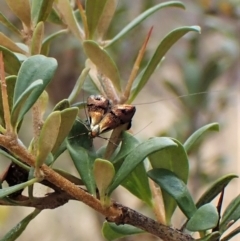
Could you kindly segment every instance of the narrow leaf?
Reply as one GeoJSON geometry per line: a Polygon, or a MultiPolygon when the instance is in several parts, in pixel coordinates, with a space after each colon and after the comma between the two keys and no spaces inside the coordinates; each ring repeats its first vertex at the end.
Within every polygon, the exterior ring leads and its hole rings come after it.
{"type": "MultiPolygon", "coordinates": [[[[157,152],[154,153],[149,156],[149,159],[153,168],[162,168],[167,169],[173,172],[186,184],[188,179],[189,171],[189,163],[187,155],[183,146],[180,142],[174,139],[172,139],[177,145],[177,146],[170,148],[157,152]]],[[[177,206],[177,204],[174,198],[169,195],[168,193],[163,190],[162,189],[162,194],[165,206],[165,214],[167,223],[170,224],[171,222],[171,218],[177,206]]]]}
{"type": "Polygon", "coordinates": [[[90,156],[88,155],[88,151],[81,147],[75,148],[68,142],[67,143],[67,148],[75,166],[79,174],[87,189],[91,194],[96,195],[96,187],[93,172],[93,167],[94,159],[90,156]]]}
{"type": "MultiPolygon", "coordinates": [[[[22,95],[31,84],[37,80],[42,79],[43,84],[34,90],[27,99],[24,105],[21,110],[22,116],[18,118],[18,121],[21,121],[24,115],[34,104],[50,82],[54,74],[57,67],[57,63],[55,59],[46,57],[42,55],[37,55],[29,57],[26,61],[24,61],[20,68],[15,87],[13,103],[15,107],[16,103],[21,101],[22,95]]],[[[16,123],[16,116],[14,116],[12,121],[16,123]]]]}
{"type": "MultiPolygon", "coordinates": [[[[12,126],[16,129],[26,113],[29,109],[26,108],[26,104],[33,92],[36,92],[37,89],[40,89],[43,84],[43,81],[40,79],[31,83],[29,86],[19,97],[14,104],[11,115],[11,120],[12,126]]],[[[36,99],[37,101],[37,97],[38,97],[37,95],[36,99]]],[[[16,89],[16,86],[15,87],[16,89]]]]}
{"type": "Polygon", "coordinates": [[[219,217],[217,209],[213,204],[209,203],[200,207],[194,214],[190,219],[187,224],[186,228],[191,231],[195,232],[196,231],[203,231],[211,229],[215,227],[218,223],[219,217]]]}
{"type": "Polygon", "coordinates": [[[230,227],[233,223],[234,223],[240,219],[240,195],[239,195],[233,199],[227,207],[222,216],[222,218],[220,224],[220,232],[222,233],[226,231],[229,227],[230,221],[231,223],[230,227]]]}
{"type": "Polygon", "coordinates": [[[37,168],[41,166],[46,160],[48,155],[49,155],[53,148],[57,139],[58,134],[61,123],[61,112],[59,111],[55,111],[50,114],[46,120],[41,130],[38,142],[38,147],[35,167],[37,168]]]}
{"type": "Polygon", "coordinates": [[[101,39],[103,39],[104,35],[106,32],[110,24],[115,12],[117,5],[117,1],[115,0],[107,0],[104,9],[102,12],[102,14],[98,22],[97,30],[98,34],[98,37],[101,39]]]}
{"type": "Polygon", "coordinates": [[[221,235],[220,233],[216,231],[217,232],[213,232],[209,234],[208,234],[202,238],[196,239],[194,240],[199,241],[218,241],[221,236],[221,235]]]}
{"type": "Polygon", "coordinates": [[[36,26],[34,30],[32,39],[31,48],[31,54],[33,55],[40,54],[42,45],[42,41],[44,34],[44,24],[43,22],[39,22],[36,26]]]}
{"type": "Polygon", "coordinates": [[[45,22],[50,13],[52,9],[52,7],[54,0],[39,0],[37,1],[32,1],[31,8],[31,13],[34,24],[35,25],[42,21],[43,22],[45,22]]]}
{"type": "Polygon", "coordinates": [[[191,218],[196,211],[197,209],[194,203],[185,183],[180,179],[172,172],[166,169],[153,169],[148,172],[148,176],[170,195],[174,198],[182,212],[189,218],[191,218]]]}
{"type": "Polygon", "coordinates": [[[105,221],[102,228],[102,233],[105,238],[109,241],[110,241],[121,238],[127,236],[131,235],[136,234],[144,233],[144,231],[140,229],[133,226],[127,224],[121,225],[117,225],[114,223],[110,223],[106,221],[105,221]]]}
{"type": "Polygon", "coordinates": [[[86,13],[88,28],[89,33],[89,37],[92,39],[93,36],[99,22],[99,20],[103,12],[105,5],[108,0],[100,0],[102,1],[96,0],[87,0],[86,3],[86,13]]]}
{"type": "Polygon", "coordinates": [[[6,0],[7,3],[10,8],[15,15],[30,29],[31,27],[31,19],[30,4],[29,0],[23,0],[19,1],[11,0],[6,0]]]}
{"type": "Polygon", "coordinates": [[[2,241],[13,241],[17,240],[17,238],[21,235],[28,225],[41,211],[42,210],[36,209],[34,211],[27,216],[20,222],[7,233],[1,240],[2,241]]]}
{"type": "Polygon", "coordinates": [[[196,204],[197,208],[198,208],[203,205],[210,202],[226,187],[233,178],[237,178],[238,176],[234,174],[230,174],[223,176],[218,179],[205,191],[197,202],[196,204]]]}
{"type": "Polygon", "coordinates": [[[78,108],[74,107],[61,111],[61,124],[60,126],[58,135],[54,146],[52,149],[52,153],[55,153],[60,145],[61,145],[64,139],[66,138],[70,131],[76,119],[78,112],[78,108]]]}
{"type": "Polygon", "coordinates": [[[6,72],[11,75],[17,75],[18,72],[20,68],[21,64],[19,60],[18,59],[15,54],[8,49],[2,46],[0,46],[0,50],[3,54],[3,59],[4,63],[5,71],[6,72]]]}
{"type": "Polygon", "coordinates": [[[196,141],[204,134],[208,131],[219,131],[219,124],[217,123],[212,123],[207,125],[206,125],[202,127],[196,131],[188,138],[184,144],[184,147],[186,151],[189,151],[196,141]]]}
{"type": "Polygon", "coordinates": [[[24,54],[24,55],[27,54],[26,52],[17,45],[9,38],[7,36],[0,32],[0,45],[12,51],[13,52],[24,54]]]}
{"type": "Polygon", "coordinates": [[[143,162],[137,165],[137,166],[126,178],[122,183],[121,185],[124,187],[134,195],[144,202],[150,207],[154,206],[153,205],[152,200],[152,194],[150,189],[148,176],[147,176],[145,167],[143,162]]]}
{"type": "Polygon", "coordinates": [[[113,84],[118,91],[121,91],[120,77],[119,74],[117,67],[113,60],[107,52],[101,48],[100,48],[98,44],[93,41],[84,41],[83,45],[84,49],[85,52],[88,57],[96,66],[99,71],[112,81],[113,84]]]}
{"type": "Polygon", "coordinates": [[[60,14],[65,21],[65,22],[70,30],[78,40],[82,41],[84,38],[84,34],[82,30],[78,24],[74,16],[73,11],[70,4],[69,0],[58,0],[56,4],[57,4],[57,9],[59,10],[60,14]]]}
{"type": "Polygon", "coordinates": [[[184,9],[185,9],[185,7],[182,2],[178,1],[169,1],[167,2],[158,4],[155,6],[146,10],[146,11],[141,14],[131,22],[118,33],[110,42],[106,47],[108,47],[124,36],[126,34],[132,29],[138,25],[145,19],[153,14],[153,13],[162,8],[169,7],[178,7],[184,9]]]}
{"type": "Polygon", "coordinates": [[[49,35],[46,39],[44,39],[42,43],[41,54],[47,56],[48,56],[49,49],[50,45],[55,38],[57,38],[57,37],[62,35],[63,34],[69,33],[68,32],[68,30],[64,30],[66,29],[62,30],[61,30],[52,34],[53,35],[49,35]]]}
{"type": "Polygon", "coordinates": [[[36,178],[32,179],[26,182],[9,187],[1,189],[0,190],[0,198],[6,197],[7,196],[19,190],[26,188],[26,187],[34,184],[34,183],[39,181],[39,178],[36,178]]]}
{"type": "Polygon", "coordinates": [[[11,23],[0,11],[0,22],[7,28],[12,32],[18,35],[19,36],[21,36],[21,33],[16,26],[11,23]]]}
{"type": "Polygon", "coordinates": [[[139,163],[143,161],[146,157],[155,152],[169,147],[176,146],[176,145],[171,139],[164,137],[154,137],[138,145],[125,159],[122,165],[118,171],[117,172],[114,178],[112,183],[109,188],[108,191],[109,195],[118,185],[120,185],[123,181],[136,167],[139,163]]]}
{"type": "Polygon", "coordinates": [[[130,101],[131,102],[132,102],[145,85],[164,56],[174,43],[175,43],[183,36],[190,31],[200,32],[200,27],[196,26],[191,26],[193,27],[182,27],[175,29],[168,34],[160,43],[151,59],[148,63],[143,73],[140,73],[140,76],[136,79],[137,83],[137,84],[133,85],[135,86],[132,90],[132,95],[130,101]]]}

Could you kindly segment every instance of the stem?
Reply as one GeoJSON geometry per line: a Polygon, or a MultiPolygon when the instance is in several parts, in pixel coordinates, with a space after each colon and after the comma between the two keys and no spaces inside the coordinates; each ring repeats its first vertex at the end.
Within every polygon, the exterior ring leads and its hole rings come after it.
{"type": "MultiPolygon", "coordinates": [[[[44,164],[41,168],[41,171],[44,173],[45,179],[75,199],[83,202],[87,205],[91,207],[105,216],[108,220],[117,224],[129,224],[142,229],[166,241],[193,241],[194,239],[190,236],[179,231],[159,223],[129,208],[116,203],[112,203],[114,204],[108,208],[103,207],[98,199],[95,198],[90,194],[86,192],[54,171],[54,170],[44,164]]],[[[30,166],[34,166],[35,162],[34,158],[23,146],[18,143],[18,141],[10,136],[6,136],[0,135],[0,146],[7,148],[10,152],[14,154],[24,162],[30,166]]]]}
{"type": "Polygon", "coordinates": [[[3,55],[1,51],[0,52],[0,74],[1,82],[2,100],[4,116],[5,125],[7,133],[13,133],[13,130],[11,124],[11,120],[10,109],[8,99],[7,86],[5,78],[4,64],[3,59],[3,55]]]}

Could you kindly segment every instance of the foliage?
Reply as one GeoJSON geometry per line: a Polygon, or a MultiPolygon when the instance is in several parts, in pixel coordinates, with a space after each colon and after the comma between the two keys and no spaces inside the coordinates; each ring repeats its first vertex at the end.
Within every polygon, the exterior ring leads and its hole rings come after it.
{"type": "MultiPolygon", "coordinates": [[[[149,231],[146,227],[125,224],[114,220],[110,210],[116,211],[110,196],[120,184],[141,200],[153,211],[161,215],[156,217],[157,221],[166,227],[171,226],[174,212],[178,206],[187,219],[181,231],[187,241],[189,231],[198,232],[202,240],[217,240],[240,218],[239,211],[240,203],[239,195],[233,199],[221,216],[221,208],[224,189],[236,175],[228,174],[216,180],[196,203],[188,187],[189,178],[189,152],[194,149],[199,138],[203,138],[208,131],[218,131],[219,127],[217,123],[211,123],[192,130],[184,142],[170,137],[154,137],[141,142],[125,131],[129,126],[121,125],[113,129],[112,135],[106,147],[95,150],[88,124],[77,117],[79,109],[87,103],[76,103],[76,98],[82,88],[89,93],[101,94],[111,101],[112,105],[131,104],[143,89],[169,49],[183,36],[189,32],[200,33],[200,26],[185,26],[174,29],[163,38],[145,65],[141,65],[151,31],[150,30],[140,50],[125,87],[116,61],[111,55],[110,49],[153,13],[168,7],[186,8],[180,1],[171,1],[157,4],[143,12],[108,41],[104,38],[116,10],[116,1],[86,0],[85,9],[78,0],[74,10],[68,0],[50,1],[46,0],[32,1],[25,0],[18,4],[13,0],[5,0],[10,8],[23,24],[18,30],[1,12],[0,23],[23,40],[21,44],[16,43],[4,34],[0,33],[1,68],[0,137],[1,154],[7,157],[19,168],[18,172],[27,174],[27,178],[21,178],[13,183],[9,181],[14,174],[10,168],[2,175],[1,184],[5,179],[10,187],[0,188],[0,200],[2,205],[31,206],[37,208],[5,235],[1,240],[16,240],[26,228],[29,222],[39,214],[42,209],[61,206],[71,199],[77,199],[84,202],[106,216],[108,220],[116,223],[104,222],[102,232],[104,237],[108,240],[149,231]],[[67,33],[66,29],[74,35],[86,56],[84,67],[68,98],[60,101],[46,117],[45,111],[48,103],[47,87],[52,80],[58,66],[56,59],[49,57],[50,47],[57,37],[67,33]],[[33,196],[36,181],[51,187],[57,195],[64,195],[63,203],[59,203],[54,207],[36,205],[38,198],[33,196]],[[26,147],[18,137],[18,133],[29,109],[32,113],[32,125],[34,129],[30,145],[26,147]],[[70,153],[70,160],[75,166],[79,175],[78,178],[69,173],[53,168],[61,154],[66,151],[70,153]],[[45,27],[49,22],[60,25],[62,29],[45,37],[45,27]],[[220,194],[218,208],[210,202],[220,194]],[[21,195],[23,188],[28,188],[28,197],[21,195]],[[80,192],[79,184],[84,185],[87,191],[80,192]],[[161,208],[158,201],[162,199],[165,207],[161,208]],[[18,197],[25,197],[24,205],[18,197]],[[157,185],[163,192],[157,192],[157,185]],[[78,191],[75,197],[74,190],[78,191]],[[151,184],[150,179],[156,184],[151,184]],[[3,74],[7,74],[6,80],[3,74]]],[[[204,70],[200,70],[194,59],[191,63],[192,70],[187,65],[191,62],[184,61],[182,65],[185,75],[185,84],[191,92],[196,92],[195,86],[200,86],[200,91],[206,91],[213,80],[221,73],[214,59],[207,62],[204,70]],[[199,72],[193,85],[191,76],[193,71],[199,72]]],[[[179,94],[179,88],[166,80],[166,84],[173,93],[179,94]]],[[[169,232],[164,240],[176,240],[169,232]]],[[[200,106],[204,103],[196,98],[195,104],[200,106]]],[[[234,231],[229,234],[229,239],[239,232],[234,231]]],[[[191,106],[186,100],[182,99],[185,104],[191,106]]]]}

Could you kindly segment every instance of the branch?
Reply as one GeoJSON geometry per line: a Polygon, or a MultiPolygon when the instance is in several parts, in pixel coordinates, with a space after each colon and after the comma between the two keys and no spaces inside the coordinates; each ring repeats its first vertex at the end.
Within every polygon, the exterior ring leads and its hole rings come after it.
{"type": "MultiPolygon", "coordinates": [[[[148,232],[153,234],[162,239],[168,241],[193,241],[194,239],[190,236],[155,221],[129,208],[116,203],[111,206],[106,208],[101,205],[100,201],[63,177],[44,164],[40,169],[44,174],[45,179],[54,185],[59,188],[69,196],[63,196],[62,205],[70,199],[67,198],[74,197],[72,198],[82,202],[91,207],[106,217],[108,221],[114,222],[117,224],[129,224],[142,229],[148,232]]],[[[35,160],[33,156],[15,139],[9,136],[0,135],[0,146],[3,146],[25,163],[31,166],[35,167],[35,160]]],[[[52,209],[53,208],[61,203],[60,201],[52,205],[52,209]]],[[[45,197],[47,199],[37,199],[43,201],[50,200],[45,197]]],[[[52,198],[54,196],[48,195],[52,198]]],[[[46,207],[48,205],[45,203],[46,207]]]]}

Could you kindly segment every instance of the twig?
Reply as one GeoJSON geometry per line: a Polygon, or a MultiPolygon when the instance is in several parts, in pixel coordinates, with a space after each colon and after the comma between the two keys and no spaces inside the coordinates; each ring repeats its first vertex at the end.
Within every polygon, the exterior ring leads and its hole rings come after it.
{"type": "MultiPolygon", "coordinates": [[[[106,217],[108,221],[114,222],[118,224],[129,224],[140,228],[161,238],[166,241],[193,241],[194,239],[190,236],[179,231],[159,223],[131,209],[116,203],[112,203],[114,204],[108,208],[103,207],[98,199],[94,198],[94,197],[66,179],[44,164],[41,168],[41,170],[44,174],[46,180],[59,188],[67,194],[75,199],[83,202],[97,211],[106,217]]],[[[23,146],[19,145],[18,141],[14,139],[9,136],[0,135],[0,145],[8,149],[12,153],[14,153],[17,157],[30,166],[34,166],[35,162],[34,157],[30,154],[27,151],[23,146]]],[[[64,200],[64,202],[68,200],[64,200]]]]}
{"type": "Polygon", "coordinates": [[[5,127],[8,134],[13,133],[11,124],[10,109],[8,100],[7,87],[6,81],[5,78],[4,64],[3,59],[3,55],[1,51],[0,52],[0,75],[1,83],[2,99],[4,115],[5,127]]]}

